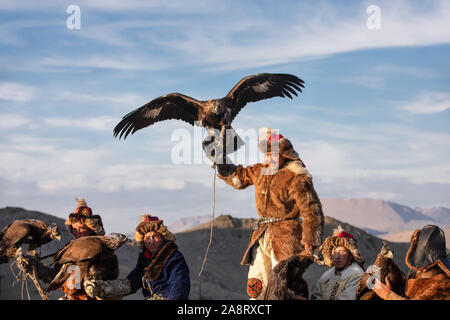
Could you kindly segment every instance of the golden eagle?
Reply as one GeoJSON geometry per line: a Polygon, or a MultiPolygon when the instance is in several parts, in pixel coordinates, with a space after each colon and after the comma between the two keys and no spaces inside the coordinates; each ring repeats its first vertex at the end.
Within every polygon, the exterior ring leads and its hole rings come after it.
{"type": "Polygon", "coordinates": [[[237,83],[225,97],[218,99],[212,99],[204,101],[200,101],[185,95],[178,93],[173,93],[158,97],[139,108],[125,115],[122,120],[118,123],[114,129],[114,137],[125,138],[130,134],[133,134],[139,130],[160,121],[175,119],[184,121],[192,125],[199,125],[208,129],[220,130],[223,137],[226,129],[232,129],[231,124],[234,119],[240,111],[247,103],[275,97],[288,97],[292,99],[292,95],[297,96],[297,91],[302,92],[301,88],[304,88],[304,81],[293,75],[289,74],[277,74],[263,73],[245,77],[237,83]]]}
{"type": "MultiPolygon", "coordinates": [[[[393,253],[383,240],[383,245],[373,265],[380,269],[378,274],[375,269],[367,270],[361,278],[359,284],[356,294],[356,300],[382,300],[375,292],[367,287],[370,277],[379,276],[381,282],[385,283],[385,279],[387,276],[394,292],[402,296],[404,295],[406,283],[406,276],[393,261],[393,253]]],[[[372,282],[372,286],[376,283],[372,282]]]]}
{"type": "Polygon", "coordinates": [[[260,297],[260,299],[267,300],[292,300],[299,299],[301,297],[307,300],[309,295],[308,283],[304,280],[303,275],[309,266],[314,262],[320,265],[323,265],[323,257],[321,253],[315,250],[312,254],[310,254],[304,251],[303,252],[296,254],[285,260],[280,261],[269,273],[267,288],[264,297],[260,297]]]}
{"type": "Polygon", "coordinates": [[[119,268],[117,256],[114,251],[123,244],[130,241],[127,237],[121,234],[114,234],[111,236],[86,236],[73,240],[54,255],[52,263],[59,271],[47,288],[48,292],[53,291],[61,287],[68,294],[67,290],[83,290],[83,282],[88,279],[93,280],[97,279],[104,280],[113,280],[118,278],[119,274],[119,268]],[[66,282],[72,274],[72,283],[66,283],[66,282]]]}
{"type": "Polygon", "coordinates": [[[25,219],[21,220],[16,220],[12,223],[4,228],[0,233],[0,263],[6,263],[15,257],[18,252],[18,249],[24,244],[28,244],[28,251],[34,253],[35,249],[49,242],[54,239],[60,240],[61,236],[57,225],[55,224],[50,225],[40,220],[32,219],[25,219]]]}

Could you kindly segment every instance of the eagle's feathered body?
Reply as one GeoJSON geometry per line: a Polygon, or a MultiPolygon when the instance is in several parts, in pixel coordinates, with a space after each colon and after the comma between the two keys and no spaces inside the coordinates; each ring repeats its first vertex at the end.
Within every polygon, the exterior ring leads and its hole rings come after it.
{"type": "Polygon", "coordinates": [[[225,129],[232,129],[231,124],[237,115],[247,103],[275,97],[288,97],[292,99],[293,95],[297,96],[297,91],[302,92],[304,81],[293,75],[287,74],[276,74],[264,73],[245,77],[237,83],[229,93],[224,98],[201,101],[179,93],[172,93],[157,98],[124,116],[114,129],[114,136],[118,136],[125,139],[129,134],[133,134],[139,130],[160,121],[175,119],[184,121],[192,125],[199,125],[208,129],[213,129],[220,130],[223,135],[225,129]]]}
{"type": "Polygon", "coordinates": [[[18,250],[24,243],[29,245],[28,250],[32,251],[54,239],[60,239],[60,234],[56,224],[50,225],[43,221],[35,219],[23,219],[21,220],[17,220],[4,228],[0,233],[0,263],[6,263],[15,257],[18,250]]]}
{"type": "Polygon", "coordinates": [[[71,275],[75,276],[76,281],[79,281],[77,289],[81,289],[83,282],[87,279],[113,280],[118,278],[119,274],[119,267],[117,257],[114,251],[120,247],[124,243],[129,241],[125,236],[118,234],[117,238],[106,236],[88,236],[79,238],[72,241],[54,255],[52,263],[60,268],[58,273],[49,285],[46,291],[52,291],[63,286],[71,275]]]}
{"type": "MultiPolygon", "coordinates": [[[[402,296],[404,295],[406,283],[406,276],[393,261],[393,252],[388,248],[387,244],[383,242],[383,245],[373,265],[379,268],[379,274],[376,275],[380,277],[381,282],[385,283],[385,279],[387,276],[394,292],[402,296]]],[[[376,273],[368,273],[367,270],[361,278],[356,294],[356,300],[382,300],[375,292],[367,287],[367,282],[371,276],[376,273]]]]}
{"type": "Polygon", "coordinates": [[[307,282],[303,279],[303,275],[307,268],[314,262],[314,258],[310,255],[303,252],[280,262],[272,269],[270,273],[266,292],[264,297],[260,297],[266,300],[289,300],[299,296],[308,298],[309,292],[307,282]]]}

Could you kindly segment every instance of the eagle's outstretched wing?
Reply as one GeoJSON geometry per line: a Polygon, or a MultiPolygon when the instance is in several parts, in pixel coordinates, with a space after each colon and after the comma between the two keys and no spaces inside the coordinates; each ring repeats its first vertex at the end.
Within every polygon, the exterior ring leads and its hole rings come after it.
{"type": "Polygon", "coordinates": [[[25,221],[16,220],[11,224],[5,232],[2,238],[2,242],[1,243],[2,247],[9,247],[16,246],[16,247],[20,246],[25,239],[30,233],[31,229],[29,225],[25,221]]]}
{"type": "Polygon", "coordinates": [[[239,81],[227,95],[225,98],[231,99],[233,107],[231,118],[231,122],[247,103],[275,97],[288,97],[292,99],[292,95],[298,96],[296,91],[302,92],[301,88],[304,88],[304,81],[294,75],[288,74],[277,74],[263,73],[245,77],[239,81]]]}
{"type": "Polygon", "coordinates": [[[114,135],[115,137],[119,135],[119,140],[123,135],[124,140],[129,134],[133,134],[137,131],[148,126],[160,121],[173,119],[182,120],[193,125],[198,118],[198,109],[202,107],[201,103],[195,99],[179,93],[172,93],[157,98],[153,100],[141,107],[125,115],[122,120],[118,123],[114,129],[114,135]]]}

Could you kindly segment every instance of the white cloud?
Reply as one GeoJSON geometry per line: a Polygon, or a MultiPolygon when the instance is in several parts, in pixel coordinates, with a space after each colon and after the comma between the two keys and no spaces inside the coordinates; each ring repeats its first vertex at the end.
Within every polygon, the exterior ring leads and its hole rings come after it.
{"type": "MultiPolygon", "coordinates": [[[[378,4],[381,9],[381,30],[369,30],[366,25],[368,3],[357,3],[348,10],[342,10],[335,3],[319,2],[313,5],[294,2],[289,4],[293,8],[283,19],[275,18],[269,7],[266,12],[253,3],[196,2],[187,4],[179,2],[138,2],[124,3],[120,1],[89,1],[78,5],[86,10],[112,11],[165,12],[165,17],[150,21],[130,19],[127,14],[112,23],[94,19],[75,36],[94,40],[99,43],[116,46],[120,48],[134,47],[132,55],[124,56],[118,54],[77,56],[70,59],[56,55],[39,60],[38,64],[45,67],[83,68],[129,70],[156,70],[177,65],[190,66],[200,66],[207,70],[225,70],[260,67],[302,60],[321,58],[336,54],[358,50],[410,46],[426,46],[450,43],[450,3],[446,1],[427,2],[427,10],[409,1],[382,1],[378,4]],[[162,56],[151,56],[154,47],[159,48],[154,52],[165,52],[162,56]]],[[[380,83],[360,79],[363,85],[374,87],[380,83]]],[[[5,30],[10,34],[21,27],[15,24],[5,30]]],[[[17,36],[10,36],[12,42],[24,40],[17,36]]]]}
{"type": "Polygon", "coordinates": [[[30,122],[28,118],[24,116],[17,114],[0,114],[0,130],[8,130],[16,128],[20,128],[25,126],[29,124],[30,122]]]}
{"type": "Polygon", "coordinates": [[[47,57],[38,62],[37,64],[42,66],[53,67],[76,68],[112,69],[121,70],[158,70],[168,66],[168,63],[157,59],[141,58],[137,56],[122,56],[122,57],[111,55],[110,56],[104,55],[92,55],[87,57],[75,57],[71,58],[53,57],[47,57]]]}
{"type": "Polygon", "coordinates": [[[35,89],[31,86],[18,83],[10,82],[0,82],[0,100],[7,100],[21,102],[26,102],[32,100],[35,94],[35,89]]]}
{"type": "Polygon", "coordinates": [[[67,91],[59,92],[52,95],[52,100],[58,100],[75,102],[90,103],[96,103],[104,105],[107,104],[121,105],[132,106],[138,106],[142,105],[147,102],[149,98],[138,94],[132,93],[110,94],[91,94],[79,92],[67,91]]]}
{"type": "MultiPolygon", "coordinates": [[[[188,13],[211,12],[221,7],[222,1],[202,0],[197,0],[193,2],[188,2],[181,0],[174,0],[170,1],[160,0],[145,1],[135,0],[124,1],[118,0],[78,0],[77,5],[81,7],[81,11],[86,10],[97,12],[141,12],[145,10],[156,12],[172,12],[179,13],[179,12],[188,13]]],[[[24,11],[30,10],[33,11],[43,11],[47,12],[65,9],[69,4],[56,0],[41,0],[38,4],[34,1],[6,1],[0,1],[0,9],[6,11],[15,11],[19,10],[24,11]]]]}
{"type": "Polygon", "coordinates": [[[113,129],[117,122],[117,119],[109,117],[103,116],[105,117],[91,117],[74,119],[65,117],[50,117],[42,119],[45,126],[50,127],[60,127],[79,128],[84,130],[105,131],[109,131],[113,129]]]}
{"type": "Polygon", "coordinates": [[[404,104],[401,108],[410,112],[414,114],[430,114],[442,112],[450,109],[450,94],[442,92],[422,92],[421,94],[411,101],[404,104]]]}
{"type": "MultiPolygon", "coordinates": [[[[234,21],[233,17],[219,18],[207,29],[197,23],[187,24],[180,32],[186,36],[171,40],[154,33],[152,39],[161,46],[176,49],[189,55],[192,62],[209,66],[208,68],[222,70],[257,67],[329,56],[334,54],[364,49],[409,46],[426,46],[450,42],[450,3],[442,1],[432,2],[429,10],[424,11],[405,1],[389,2],[381,2],[382,25],[380,30],[369,30],[366,26],[367,15],[363,4],[356,5],[357,15],[349,16],[347,12],[339,12],[335,7],[323,3],[305,10],[291,10],[299,14],[294,20],[291,16],[282,21],[249,17],[246,16],[248,29],[239,31],[229,30],[228,25],[239,25],[238,21],[234,21]],[[236,41],[238,34],[249,41],[236,41]],[[255,30],[262,30],[264,35],[259,37],[255,30]]],[[[234,18],[239,21],[243,16],[239,15],[234,18]]]]}

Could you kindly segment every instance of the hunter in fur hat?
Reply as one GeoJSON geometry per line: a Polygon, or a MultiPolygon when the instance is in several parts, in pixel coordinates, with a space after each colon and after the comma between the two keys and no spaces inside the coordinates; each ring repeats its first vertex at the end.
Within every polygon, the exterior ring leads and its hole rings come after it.
{"type": "MultiPolygon", "coordinates": [[[[77,198],[76,197],[77,205],[74,212],[70,214],[65,223],[65,224],[74,237],[76,239],[87,236],[97,235],[101,236],[105,235],[105,231],[103,227],[101,216],[92,214],[92,209],[88,207],[85,199],[77,198]]],[[[38,272],[38,278],[47,284],[50,284],[60,270],[43,265],[39,260],[29,257],[28,262],[23,261],[28,264],[20,267],[26,270],[30,268],[32,263],[35,266],[38,272]]],[[[90,299],[83,288],[75,289],[70,289],[72,286],[65,284],[61,287],[65,294],[60,300],[88,300],[90,299]]]]}
{"type": "Polygon", "coordinates": [[[445,235],[442,229],[434,225],[428,225],[420,230],[416,230],[412,235],[410,243],[410,247],[406,255],[405,261],[410,270],[405,295],[401,296],[393,292],[388,277],[385,284],[378,280],[373,290],[378,296],[385,300],[450,300],[450,261],[447,256],[445,235]]]}
{"type": "Polygon", "coordinates": [[[76,197],[77,205],[75,212],[71,213],[65,223],[70,232],[77,238],[84,236],[95,235],[104,235],[105,233],[100,215],[93,215],[91,208],[87,206],[85,199],[77,198],[76,197]]]}
{"type": "Polygon", "coordinates": [[[178,249],[175,243],[175,235],[170,232],[161,220],[157,217],[149,215],[143,215],[136,229],[136,241],[138,245],[142,250],[138,257],[137,265],[130,273],[126,279],[110,280],[106,281],[98,280],[92,281],[88,284],[86,289],[90,295],[104,299],[136,293],[141,287],[144,297],[148,300],[188,300],[190,289],[190,284],[189,269],[183,255],[178,249]]]}
{"type": "Polygon", "coordinates": [[[220,149],[214,149],[214,156],[210,146],[204,146],[205,153],[216,165],[218,172],[218,177],[234,188],[242,190],[254,184],[255,192],[256,208],[260,217],[257,222],[252,232],[248,246],[240,264],[249,266],[247,292],[252,299],[263,297],[267,286],[269,272],[275,267],[277,263],[305,250],[310,251],[321,244],[323,229],[323,216],[321,203],[314,189],[311,176],[289,140],[271,129],[261,127],[258,145],[259,149],[265,156],[265,161],[248,167],[236,166],[228,160],[220,162],[215,159],[221,159],[220,149]]]}
{"type": "Polygon", "coordinates": [[[357,240],[350,234],[346,232],[340,226],[333,231],[333,236],[327,237],[324,241],[321,247],[324,260],[324,264],[331,268],[322,275],[318,281],[311,296],[311,300],[355,300],[356,292],[361,278],[364,273],[363,266],[364,261],[358,250],[357,240]]]}

